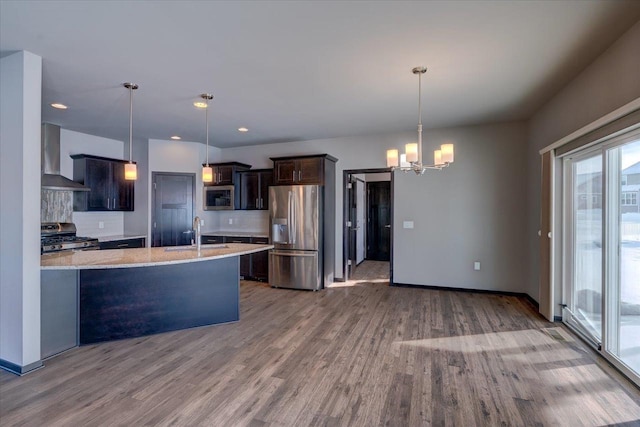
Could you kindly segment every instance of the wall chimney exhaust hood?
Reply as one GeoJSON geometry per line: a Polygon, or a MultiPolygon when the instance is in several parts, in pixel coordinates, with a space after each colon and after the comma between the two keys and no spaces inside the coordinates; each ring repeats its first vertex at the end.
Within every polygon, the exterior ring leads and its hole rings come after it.
{"type": "Polygon", "coordinates": [[[42,170],[41,189],[65,191],[90,191],[90,188],[60,175],[60,127],[49,123],[43,123],[41,130],[41,160],[42,170]]]}

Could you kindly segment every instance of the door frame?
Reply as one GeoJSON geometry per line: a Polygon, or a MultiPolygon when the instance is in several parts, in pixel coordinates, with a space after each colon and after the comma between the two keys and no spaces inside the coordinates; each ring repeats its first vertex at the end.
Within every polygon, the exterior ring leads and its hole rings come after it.
{"type": "Polygon", "coordinates": [[[349,192],[348,185],[351,179],[351,175],[362,174],[390,173],[390,220],[391,224],[390,235],[390,250],[389,273],[389,284],[393,287],[393,252],[394,230],[393,224],[394,222],[394,174],[392,168],[364,168],[362,169],[349,169],[343,170],[343,222],[342,226],[343,228],[343,246],[342,269],[342,281],[348,280],[348,265],[347,265],[349,249],[349,228],[347,224],[349,217],[349,192]]]}
{"type": "Polygon", "coordinates": [[[150,226],[151,230],[149,242],[149,247],[152,247],[154,240],[154,235],[156,231],[156,218],[155,213],[156,209],[156,176],[183,176],[192,178],[192,211],[194,218],[197,216],[196,207],[196,200],[197,196],[196,191],[196,173],[167,172],[152,171],[151,176],[151,206],[150,204],[151,212],[151,219],[150,226]]]}

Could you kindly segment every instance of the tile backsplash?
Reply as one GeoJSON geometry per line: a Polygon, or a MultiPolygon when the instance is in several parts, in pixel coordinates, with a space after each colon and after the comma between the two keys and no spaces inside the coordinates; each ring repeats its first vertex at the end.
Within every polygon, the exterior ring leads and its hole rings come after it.
{"type": "Polygon", "coordinates": [[[77,235],[82,236],[95,237],[119,235],[124,234],[124,216],[123,212],[73,212],[73,192],[41,189],[41,222],[74,222],[77,228],[77,235]]]}
{"type": "Polygon", "coordinates": [[[250,232],[264,232],[268,231],[269,223],[269,212],[264,210],[249,211],[239,210],[232,210],[230,211],[223,211],[211,212],[205,218],[205,225],[204,230],[219,231],[238,231],[240,230],[250,232]]]}
{"type": "Polygon", "coordinates": [[[42,189],[41,192],[41,222],[72,222],[73,210],[73,191],[62,191],[42,189]]]}
{"type": "Polygon", "coordinates": [[[122,235],[124,234],[124,212],[73,212],[73,221],[77,228],[77,234],[80,236],[96,237],[122,235]]]}

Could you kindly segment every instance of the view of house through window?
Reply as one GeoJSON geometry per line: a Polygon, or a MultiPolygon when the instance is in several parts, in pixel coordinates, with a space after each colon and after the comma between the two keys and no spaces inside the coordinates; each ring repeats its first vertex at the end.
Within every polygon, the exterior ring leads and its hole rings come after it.
{"type": "Polygon", "coordinates": [[[640,205],[640,137],[627,136],[571,155],[564,163],[565,184],[564,221],[565,256],[568,262],[565,268],[565,298],[567,305],[563,312],[563,320],[591,340],[613,363],[623,366],[632,377],[640,378],[640,205]]]}
{"type": "Polygon", "coordinates": [[[608,153],[610,200],[620,200],[619,207],[612,203],[609,225],[609,245],[611,249],[609,256],[608,291],[609,296],[607,305],[611,307],[608,318],[608,337],[607,350],[636,372],[640,373],[640,211],[638,203],[640,188],[640,139],[610,149],[608,153]]]}

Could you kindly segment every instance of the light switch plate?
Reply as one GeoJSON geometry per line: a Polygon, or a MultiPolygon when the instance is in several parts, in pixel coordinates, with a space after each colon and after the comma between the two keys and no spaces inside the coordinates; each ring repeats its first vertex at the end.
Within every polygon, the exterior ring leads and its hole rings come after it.
{"type": "Polygon", "coordinates": [[[480,262],[474,262],[474,270],[479,271],[480,269],[480,262]]]}
{"type": "Polygon", "coordinates": [[[412,221],[403,221],[403,228],[406,229],[413,229],[414,227],[414,222],[412,221]]]}
{"type": "Polygon", "coordinates": [[[231,218],[228,219],[228,224],[231,225],[233,224],[233,219],[231,218]]]}
{"type": "Polygon", "coordinates": [[[99,229],[104,229],[104,223],[103,221],[99,221],[98,226],[99,229]]]}

